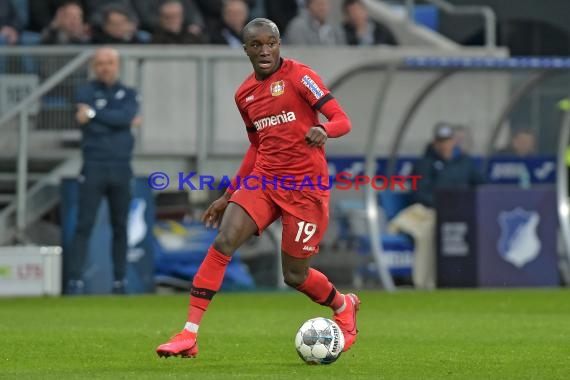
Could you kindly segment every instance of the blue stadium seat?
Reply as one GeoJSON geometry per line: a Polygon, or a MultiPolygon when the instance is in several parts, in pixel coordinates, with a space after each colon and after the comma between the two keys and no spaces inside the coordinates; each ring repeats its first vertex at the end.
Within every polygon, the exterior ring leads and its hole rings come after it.
{"type": "MultiPolygon", "coordinates": [[[[39,73],[40,61],[42,59],[36,56],[24,55],[21,58],[22,70],[24,73],[35,74],[39,73]]],[[[41,34],[39,33],[28,31],[23,31],[20,36],[19,44],[25,46],[33,46],[41,44],[41,34]]]]}
{"type": "MultiPolygon", "coordinates": [[[[348,248],[353,249],[363,256],[370,256],[370,240],[367,228],[364,201],[360,199],[347,199],[337,202],[335,212],[337,223],[339,227],[339,240],[345,242],[348,248]]],[[[393,276],[411,276],[414,246],[413,241],[407,234],[394,235],[383,233],[379,238],[382,245],[383,252],[388,263],[390,272],[393,276]]],[[[402,210],[410,204],[410,194],[406,192],[381,191],[378,195],[379,205],[383,210],[386,222],[390,220],[402,210]]],[[[357,275],[363,278],[378,277],[375,265],[364,264],[357,267],[357,275]]]]}
{"type": "MultiPolygon", "coordinates": [[[[167,221],[157,221],[155,227],[155,279],[171,278],[186,281],[191,281],[196,273],[218,231],[206,229],[201,223],[194,223],[167,221]]],[[[239,253],[237,251],[227,268],[222,286],[223,290],[242,290],[255,288],[254,280],[241,262],[239,253]]]]}
{"type": "Polygon", "coordinates": [[[391,220],[402,210],[407,207],[411,204],[411,196],[410,192],[385,190],[379,192],[378,196],[379,200],[379,203],[383,210],[387,221],[391,220]]]}
{"type": "MultiPolygon", "coordinates": [[[[414,7],[414,14],[413,16],[416,23],[432,30],[437,31],[439,27],[439,13],[438,9],[435,5],[427,4],[416,4],[414,7]]],[[[391,8],[400,13],[405,15],[406,9],[403,5],[396,4],[392,4],[391,8]]]]}
{"type": "Polygon", "coordinates": [[[366,230],[364,216],[365,207],[362,199],[344,199],[335,203],[335,209],[334,213],[338,228],[338,233],[337,240],[343,243],[348,248],[355,248],[358,241],[358,235],[366,235],[366,230]]]}
{"type": "MultiPolygon", "coordinates": [[[[412,273],[412,267],[414,256],[414,245],[413,241],[408,235],[402,234],[393,235],[387,234],[382,234],[381,239],[383,254],[390,272],[393,277],[401,276],[402,277],[410,277],[412,273]]],[[[378,271],[375,265],[366,264],[362,265],[357,268],[357,273],[361,279],[378,278],[378,271]]],[[[368,236],[360,236],[358,254],[369,256],[370,252],[370,242],[368,236]]]]}
{"type": "Polygon", "coordinates": [[[427,4],[422,4],[420,5],[415,5],[414,10],[414,18],[415,22],[428,28],[432,30],[437,31],[439,27],[439,15],[437,7],[433,5],[427,4]]]}
{"type": "Polygon", "coordinates": [[[136,33],[137,38],[144,43],[150,43],[150,42],[152,39],[152,34],[146,31],[142,30],[138,30],[136,33]]]}

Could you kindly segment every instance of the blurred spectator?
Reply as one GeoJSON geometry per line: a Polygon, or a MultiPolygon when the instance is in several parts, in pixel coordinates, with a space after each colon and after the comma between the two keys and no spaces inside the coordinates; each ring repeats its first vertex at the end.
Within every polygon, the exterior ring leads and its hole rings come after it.
{"type": "MultiPolygon", "coordinates": [[[[132,5],[140,20],[140,28],[151,32],[155,32],[158,30],[160,21],[160,16],[158,11],[165,2],[169,0],[131,0],[132,5]]],[[[204,20],[200,10],[193,0],[179,0],[183,8],[184,18],[184,26],[190,33],[199,37],[203,35],[205,28],[204,20]]]]}
{"type": "Polygon", "coordinates": [[[429,144],[423,156],[415,163],[413,175],[422,176],[417,181],[417,189],[411,193],[412,199],[412,205],[401,211],[388,225],[388,232],[393,233],[403,232],[413,237],[415,248],[413,271],[412,275],[414,284],[417,288],[434,289],[436,284],[435,255],[435,226],[436,216],[433,208],[435,192],[440,189],[461,189],[482,184],[485,180],[469,156],[464,154],[454,155],[454,148],[456,144],[453,126],[447,123],[438,123],[435,128],[433,141],[429,144]]]}
{"type": "MultiPolygon", "coordinates": [[[[41,43],[48,45],[85,44],[90,42],[89,26],[84,22],[82,9],[77,2],[67,0],[57,9],[53,20],[49,26],[45,28],[41,35],[41,43]]],[[[62,62],[61,57],[57,56],[47,56],[39,60],[32,61],[37,67],[36,71],[40,74],[40,78],[45,79],[54,74],[57,70],[61,68],[62,62]]],[[[87,73],[85,68],[78,70],[66,78],[59,86],[64,94],[74,94],[78,79],[82,80],[87,73]]],[[[63,96],[57,100],[65,100],[63,96]]],[[[71,102],[74,99],[66,99],[71,102]]],[[[53,97],[49,99],[57,99],[53,97]]]]}
{"type": "Polygon", "coordinates": [[[345,17],[345,22],[343,25],[346,36],[347,43],[350,45],[356,45],[365,46],[381,44],[388,45],[397,45],[396,39],[390,30],[374,20],[370,19],[366,6],[359,0],[344,0],[343,5],[343,9],[345,17]]]}
{"type": "Polygon", "coordinates": [[[329,22],[328,20],[330,13],[330,0],[307,0],[307,12],[303,12],[294,18],[289,24],[286,30],[284,41],[288,44],[329,46],[346,44],[346,40],[343,32],[340,27],[329,22]]]}
{"type": "Polygon", "coordinates": [[[131,0],[82,0],[83,7],[85,19],[89,24],[94,25],[98,25],[102,24],[103,14],[108,7],[118,5],[129,12],[134,16],[134,11],[132,8],[131,0]]]}
{"type": "Polygon", "coordinates": [[[434,139],[427,147],[423,157],[417,161],[414,170],[414,174],[421,175],[422,179],[418,181],[418,190],[413,192],[412,196],[415,202],[420,203],[427,207],[433,207],[435,190],[444,188],[448,189],[459,188],[465,188],[471,185],[476,185],[484,182],[484,178],[468,155],[464,154],[454,155],[454,149],[456,145],[454,126],[448,123],[441,122],[436,125],[434,132],[434,139]]]}
{"type": "Polygon", "coordinates": [[[77,106],[76,119],[81,129],[82,138],[81,145],[83,164],[79,181],[79,199],[78,216],[74,239],[70,251],[69,282],[66,289],[67,294],[82,294],[84,290],[83,278],[89,241],[99,206],[103,198],[107,198],[112,229],[113,293],[120,294],[125,293],[127,269],[127,225],[131,193],[130,183],[132,176],[131,164],[134,141],[131,129],[139,124],[138,118],[139,106],[137,91],[122,84],[119,78],[120,57],[116,49],[102,48],[96,51],[92,60],[92,68],[96,78],[77,89],[77,106]]]}
{"type": "Polygon", "coordinates": [[[277,1],[273,0],[264,0],[265,17],[273,21],[278,27],[280,31],[285,31],[291,20],[296,17],[301,9],[305,9],[306,0],[281,0],[277,1]]]}
{"type": "Polygon", "coordinates": [[[19,39],[23,26],[20,19],[17,14],[16,9],[12,2],[8,0],[0,0],[0,45],[14,45],[18,43],[19,39]]]}
{"type": "MultiPolygon", "coordinates": [[[[36,32],[42,32],[51,25],[58,9],[63,5],[71,1],[69,0],[28,0],[28,14],[29,18],[27,28],[25,29],[36,32]]],[[[83,3],[80,1],[72,1],[79,4],[83,10],[83,3]]]]}
{"type": "Polygon", "coordinates": [[[28,4],[28,0],[7,0],[11,2],[12,2],[16,12],[16,14],[19,20],[19,24],[22,25],[22,29],[24,30],[28,30],[29,18],[28,4]]]}
{"type": "MultiPolygon", "coordinates": [[[[209,29],[217,27],[216,26],[222,18],[224,4],[228,0],[195,0],[205,20],[206,25],[209,29]]],[[[254,8],[258,0],[245,0],[247,7],[247,14],[250,14],[250,10],[254,8]]],[[[282,1],[280,0],[272,0],[275,1],[282,1]]]]}
{"type": "Polygon", "coordinates": [[[119,4],[111,4],[104,8],[102,12],[102,21],[101,25],[95,25],[92,41],[95,44],[130,44],[145,43],[137,34],[137,19],[127,8],[119,4]]]}
{"type": "Polygon", "coordinates": [[[511,140],[510,145],[500,150],[495,154],[500,155],[518,157],[526,157],[531,155],[535,153],[535,146],[536,142],[534,133],[528,129],[520,129],[516,131],[511,140]]]}
{"type": "Polygon", "coordinates": [[[203,43],[204,39],[201,33],[197,34],[190,33],[184,24],[184,9],[182,3],[178,0],[167,0],[159,7],[159,25],[157,30],[153,35],[151,42],[157,44],[196,44],[203,43]]]}
{"type": "Polygon", "coordinates": [[[243,0],[227,0],[223,2],[222,17],[222,22],[216,26],[214,26],[210,34],[210,43],[215,44],[226,44],[233,48],[242,48],[241,32],[248,20],[248,8],[246,2],[243,0]]]}
{"type": "Polygon", "coordinates": [[[462,153],[468,155],[472,153],[474,146],[473,137],[471,131],[468,127],[460,125],[456,125],[454,128],[454,133],[456,145],[455,148],[455,152],[454,152],[456,156],[462,153]]]}
{"type": "Polygon", "coordinates": [[[42,44],[81,44],[89,42],[88,27],[84,22],[83,15],[83,10],[77,2],[69,1],[60,6],[57,10],[54,19],[49,27],[42,32],[42,44]]]}

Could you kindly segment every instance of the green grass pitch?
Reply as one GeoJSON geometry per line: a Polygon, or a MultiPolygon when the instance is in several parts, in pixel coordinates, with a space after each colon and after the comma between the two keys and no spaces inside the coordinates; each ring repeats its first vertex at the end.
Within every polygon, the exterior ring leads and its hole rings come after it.
{"type": "Polygon", "coordinates": [[[426,292],[401,291],[394,294],[369,291],[361,291],[362,306],[359,316],[360,335],[355,345],[330,366],[308,366],[298,358],[293,343],[296,330],[304,320],[317,316],[329,316],[329,310],[311,303],[305,296],[294,292],[272,293],[221,293],[216,296],[201,326],[200,351],[196,359],[158,358],[153,349],[182,327],[186,317],[187,296],[149,296],[18,299],[0,299],[0,379],[235,379],[462,379],[570,379],[570,292],[566,290],[463,290],[426,292]]]}

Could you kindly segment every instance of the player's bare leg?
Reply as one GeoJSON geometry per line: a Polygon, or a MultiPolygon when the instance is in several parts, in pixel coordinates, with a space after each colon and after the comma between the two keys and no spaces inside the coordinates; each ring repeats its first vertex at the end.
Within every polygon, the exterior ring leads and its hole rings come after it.
{"type": "Polygon", "coordinates": [[[341,329],[345,339],[345,345],[343,351],[347,351],[355,341],[358,332],[356,322],[356,315],[360,305],[360,301],[356,295],[352,294],[343,294],[337,291],[333,284],[329,281],[325,275],[318,271],[310,267],[310,258],[296,258],[282,251],[283,276],[286,284],[304,293],[315,302],[331,308],[334,314],[334,319],[341,329]]]}
{"type": "Polygon", "coordinates": [[[187,323],[182,331],[171,338],[168,342],[157,347],[157,354],[162,357],[179,356],[186,358],[195,357],[198,352],[197,338],[198,328],[203,315],[213,297],[220,288],[226,268],[235,250],[254,234],[259,229],[253,220],[238,204],[230,203],[225,211],[218,234],[206,257],[193,280],[187,323]]]}

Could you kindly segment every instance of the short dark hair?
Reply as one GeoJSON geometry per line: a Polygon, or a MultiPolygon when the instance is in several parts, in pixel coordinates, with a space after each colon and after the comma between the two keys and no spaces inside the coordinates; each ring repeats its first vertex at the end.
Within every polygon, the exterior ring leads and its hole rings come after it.
{"type": "Polygon", "coordinates": [[[73,5],[80,7],[83,11],[83,8],[81,4],[78,0],[65,0],[61,2],[57,9],[61,9],[68,6],[73,5]]]}
{"type": "Polygon", "coordinates": [[[362,3],[361,0],[344,0],[342,5],[342,9],[345,10],[350,6],[356,3],[362,3]]]}
{"type": "Polygon", "coordinates": [[[251,29],[255,28],[264,27],[271,29],[273,33],[275,33],[278,38],[280,38],[280,33],[278,28],[276,24],[272,21],[266,18],[255,18],[245,25],[242,32],[242,38],[243,42],[244,42],[251,29]]]}
{"type": "Polygon", "coordinates": [[[134,13],[127,7],[120,3],[111,3],[103,8],[102,13],[102,20],[103,24],[107,22],[109,18],[112,13],[118,13],[124,16],[130,21],[138,24],[138,19],[134,13]]]}
{"type": "Polygon", "coordinates": [[[243,3],[247,8],[249,6],[245,0],[222,0],[222,7],[224,7],[230,3],[233,2],[239,2],[243,3]]]}
{"type": "Polygon", "coordinates": [[[180,0],[161,0],[159,3],[159,8],[167,4],[171,4],[171,3],[183,5],[182,1],[180,0]]]}
{"type": "Polygon", "coordinates": [[[183,9],[183,13],[184,11],[184,6],[181,0],[161,0],[158,6],[158,10],[159,14],[161,14],[165,5],[176,4],[180,5],[183,9]]]}
{"type": "Polygon", "coordinates": [[[526,126],[524,127],[513,128],[511,131],[511,140],[514,140],[516,136],[523,135],[528,135],[536,139],[536,135],[535,131],[526,126]]]}

